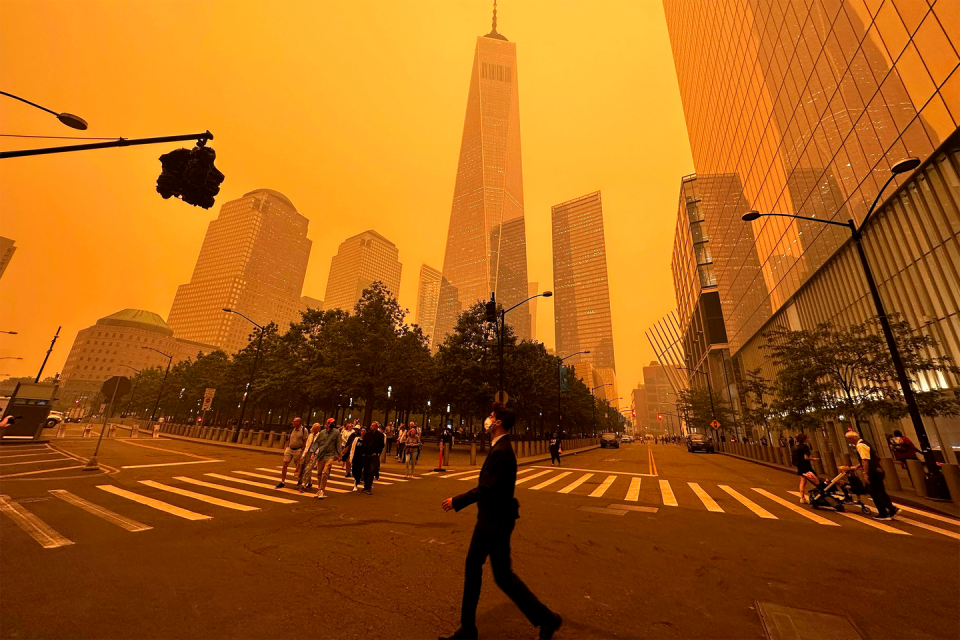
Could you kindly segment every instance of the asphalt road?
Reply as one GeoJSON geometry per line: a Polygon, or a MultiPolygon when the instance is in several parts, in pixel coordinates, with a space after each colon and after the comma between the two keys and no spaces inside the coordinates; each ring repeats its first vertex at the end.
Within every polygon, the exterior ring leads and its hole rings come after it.
{"type": "MultiPolygon", "coordinates": [[[[45,447],[0,447],[0,490],[4,513],[0,519],[0,638],[432,638],[457,626],[464,560],[475,517],[473,507],[457,515],[440,510],[442,499],[470,488],[476,469],[462,468],[405,482],[391,476],[401,468],[391,461],[373,495],[334,492],[326,501],[275,490],[280,452],[253,452],[166,439],[105,439],[98,458],[106,470],[92,474],[75,469],[22,475],[29,471],[82,465],[96,441],[72,437],[45,447]]],[[[537,595],[565,618],[557,638],[764,638],[759,606],[769,603],[843,616],[866,638],[957,638],[960,634],[960,561],[960,522],[911,512],[882,531],[855,517],[796,508],[794,478],[782,472],[719,455],[690,454],[678,447],[629,444],[618,450],[596,450],[563,459],[563,470],[540,464],[522,468],[517,491],[522,513],[513,538],[514,568],[537,595]]],[[[487,567],[478,618],[482,638],[533,638],[537,634],[494,584],[487,567]]],[[[418,474],[431,471],[433,448],[426,449],[418,474]]]]}

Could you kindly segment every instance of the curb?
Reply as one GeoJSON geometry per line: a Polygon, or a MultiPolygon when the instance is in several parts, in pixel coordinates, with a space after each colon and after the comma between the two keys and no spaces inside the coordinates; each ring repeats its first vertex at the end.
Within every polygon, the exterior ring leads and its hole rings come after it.
{"type": "MultiPolygon", "coordinates": [[[[957,514],[952,512],[925,504],[909,497],[891,496],[891,498],[913,508],[924,510],[956,518],[957,514]]],[[[795,475],[791,470],[775,464],[764,461],[761,461],[721,451],[717,453],[739,460],[750,462],[763,466],[795,475]]]]}
{"type": "Polygon", "coordinates": [[[43,439],[35,440],[31,438],[26,440],[12,439],[9,437],[0,438],[0,446],[17,446],[41,444],[46,444],[51,441],[48,439],[43,439]]]}

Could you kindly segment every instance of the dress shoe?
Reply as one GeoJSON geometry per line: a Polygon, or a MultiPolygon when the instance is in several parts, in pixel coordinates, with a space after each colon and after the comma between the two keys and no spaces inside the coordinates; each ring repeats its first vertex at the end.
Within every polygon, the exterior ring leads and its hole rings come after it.
{"type": "Polygon", "coordinates": [[[552,618],[546,623],[541,625],[539,629],[539,640],[551,640],[554,634],[560,627],[562,623],[562,619],[560,615],[553,613],[551,613],[552,618]]]}
{"type": "Polygon", "coordinates": [[[470,629],[464,629],[463,627],[459,627],[450,636],[440,636],[437,640],[477,640],[478,636],[478,630],[475,626],[470,629]]]}

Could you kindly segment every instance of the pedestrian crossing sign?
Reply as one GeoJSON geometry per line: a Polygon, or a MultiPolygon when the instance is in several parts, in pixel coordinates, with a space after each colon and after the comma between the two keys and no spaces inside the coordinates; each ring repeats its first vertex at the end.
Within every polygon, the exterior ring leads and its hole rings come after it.
{"type": "Polygon", "coordinates": [[[719,429],[720,425],[721,426],[719,422],[717,420],[713,420],[712,422],[711,420],[710,426],[715,429],[719,429]]]}

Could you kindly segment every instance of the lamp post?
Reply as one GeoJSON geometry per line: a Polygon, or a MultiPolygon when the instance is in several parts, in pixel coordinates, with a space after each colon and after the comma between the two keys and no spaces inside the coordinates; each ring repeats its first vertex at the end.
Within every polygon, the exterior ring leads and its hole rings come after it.
{"type": "Polygon", "coordinates": [[[41,378],[42,373],[45,367],[50,355],[59,336],[60,331],[62,327],[59,325],[57,330],[46,353],[45,357],[42,363],[35,380],[35,383],[39,383],[41,378]]]}
{"type": "Polygon", "coordinates": [[[596,413],[596,399],[593,393],[598,389],[607,386],[611,386],[611,383],[604,383],[606,384],[597,385],[591,389],[592,400],[593,414],[593,427],[594,437],[596,437],[597,428],[596,413]]]}
{"type": "MultiPolygon", "coordinates": [[[[916,169],[922,162],[916,158],[907,158],[891,166],[891,174],[880,190],[859,227],[851,218],[845,223],[830,220],[785,214],[750,211],[742,216],[743,221],[750,222],[763,217],[785,217],[843,227],[850,231],[878,317],[882,332],[888,347],[901,391],[912,423],[920,443],[927,469],[931,477],[942,477],[933,455],[932,449],[916,400],[910,381],[902,361],[889,320],[862,243],[862,232],[876,208],[883,193],[896,176],[916,169]]],[[[940,486],[935,480],[933,488],[940,486]]]]}
{"type": "Polygon", "coordinates": [[[10,331],[0,330],[0,334],[18,335],[18,332],[14,331],[10,331]]]}
{"type": "Polygon", "coordinates": [[[15,357],[10,356],[6,357],[0,357],[0,360],[4,360],[8,359],[13,360],[23,360],[23,358],[21,357],[15,357]]]}
{"type": "Polygon", "coordinates": [[[129,368],[136,372],[137,376],[135,378],[133,389],[131,392],[130,399],[124,413],[125,416],[129,416],[129,410],[135,395],[138,383],[139,383],[140,375],[142,371],[133,367],[129,365],[120,365],[123,367],[129,368]]]}
{"type": "Polygon", "coordinates": [[[168,364],[158,392],[157,400],[150,419],[151,424],[154,421],[159,405],[164,387],[172,362],[172,356],[152,347],[144,346],[141,348],[154,351],[168,358],[168,364]]]}
{"type": "Polygon", "coordinates": [[[0,95],[4,95],[20,101],[56,116],[59,121],[69,127],[79,130],[86,130],[88,126],[87,122],[81,117],[65,112],[59,113],[35,103],[7,92],[0,91],[0,95]]]}
{"type": "Polygon", "coordinates": [[[586,354],[590,354],[589,350],[583,350],[558,359],[558,435],[563,435],[562,426],[561,405],[561,401],[563,381],[563,367],[562,363],[567,359],[571,358],[577,355],[586,354]]]}
{"type": "Polygon", "coordinates": [[[235,314],[243,318],[258,328],[258,337],[256,353],[250,376],[245,389],[240,408],[240,411],[236,426],[231,437],[231,442],[236,442],[242,423],[249,394],[256,372],[261,351],[264,328],[263,326],[255,322],[243,314],[229,308],[223,308],[222,311],[235,314]]]}
{"type": "Polygon", "coordinates": [[[503,340],[503,333],[505,329],[505,317],[507,313],[513,310],[535,298],[540,297],[550,298],[553,294],[552,291],[545,291],[529,297],[507,309],[503,309],[498,313],[496,313],[495,291],[491,293],[491,298],[487,305],[487,321],[495,323],[497,331],[499,359],[499,384],[498,399],[502,397],[505,392],[504,385],[504,363],[503,340]]]}

